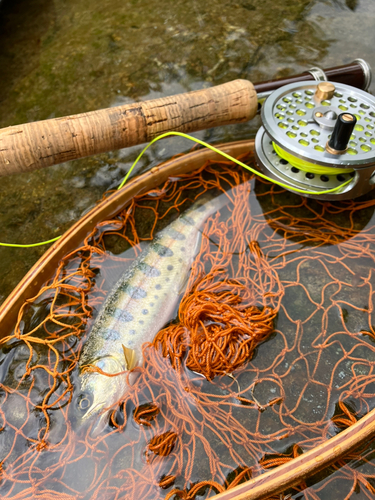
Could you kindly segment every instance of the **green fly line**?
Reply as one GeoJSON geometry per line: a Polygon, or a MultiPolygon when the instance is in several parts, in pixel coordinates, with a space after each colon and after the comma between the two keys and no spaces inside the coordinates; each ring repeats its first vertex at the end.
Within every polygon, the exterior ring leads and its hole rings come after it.
{"type": "MultiPolygon", "coordinates": [[[[278,156],[287,161],[291,166],[296,168],[305,172],[309,172],[318,175],[331,175],[348,174],[353,172],[353,169],[344,168],[324,167],[311,163],[299,158],[295,157],[291,154],[284,150],[274,142],[272,142],[273,147],[278,156]]],[[[338,189],[342,187],[341,185],[333,189],[338,189]]]]}
{"type": "Polygon", "coordinates": [[[24,248],[35,247],[44,245],[52,243],[56,241],[61,238],[61,235],[52,239],[42,242],[30,244],[18,244],[4,243],[0,243],[0,246],[9,247],[24,248]]]}
{"type": "MultiPolygon", "coordinates": [[[[273,179],[251,167],[246,164],[213,146],[203,141],[184,133],[175,131],[171,131],[162,134],[153,139],[140,153],[127,173],[118,188],[119,190],[124,186],[132,172],[143,155],[149,147],[159,140],[169,136],[179,136],[187,139],[207,148],[262,178],[289,190],[292,190],[298,193],[312,195],[319,195],[332,193],[337,191],[349,183],[352,179],[347,180],[340,185],[334,188],[321,191],[313,191],[292,187],[280,181],[273,179]]],[[[61,238],[61,235],[52,239],[42,242],[30,244],[22,244],[0,243],[0,246],[8,247],[27,248],[40,246],[52,243],[61,238]]],[[[287,160],[291,165],[304,170],[302,167],[297,167],[296,161],[300,163],[301,161],[281,150],[281,157],[287,160]],[[290,156],[292,160],[292,163],[284,156],[286,155],[290,156]]],[[[328,170],[334,170],[334,174],[343,173],[336,170],[336,169],[325,167],[321,174],[329,174],[328,170]]],[[[275,150],[277,153],[281,148],[274,144],[275,150]]],[[[304,162],[305,166],[307,164],[310,166],[309,162],[304,162]]],[[[315,169],[320,167],[313,165],[315,169]]],[[[345,173],[349,172],[346,168],[345,173]]]]}

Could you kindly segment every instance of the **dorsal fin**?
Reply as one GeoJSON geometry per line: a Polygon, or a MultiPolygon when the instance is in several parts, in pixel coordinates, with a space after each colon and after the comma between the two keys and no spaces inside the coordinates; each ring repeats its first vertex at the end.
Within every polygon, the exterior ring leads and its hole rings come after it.
{"type": "Polygon", "coordinates": [[[124,352],[125,363],[125,367],[127,370],[131,370],[135,367],[137,362],[136,358],[136,354],[134,349],[129,348],[125,347],[122,343],[123,352],[124,352]]]}

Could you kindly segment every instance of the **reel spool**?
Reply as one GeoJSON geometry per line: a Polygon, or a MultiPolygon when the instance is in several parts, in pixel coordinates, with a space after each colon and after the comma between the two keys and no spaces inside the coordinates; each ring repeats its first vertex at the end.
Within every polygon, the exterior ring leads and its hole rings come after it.
{"type": "Polygon", "coordinates": [[[258,131],[255,142],[256,160],[262,172],[274,179],[282,182],[292,190],[296,188],[306,191],[301,195],[317,199],[334,200],[353,199],[370,191],[375,183],[375,98],[368,93],[345,84],[326,82],[297,82],[285,86],[273,92],[266,100],[261,110],[263,126],[258,131]],[[332,191],[324,194],[317,194],[328,190],[332,191]]]}

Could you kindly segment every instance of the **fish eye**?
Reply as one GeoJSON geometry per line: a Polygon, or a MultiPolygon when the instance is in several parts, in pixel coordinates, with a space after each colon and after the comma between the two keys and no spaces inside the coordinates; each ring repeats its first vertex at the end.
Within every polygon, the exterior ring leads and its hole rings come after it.
{"type": "Polygon", "coordinates": [[[85,411],[91,406],[92,402],[90,396],[87,394],[82,394],[78,397],[78,401],[77,403],[80,410],[85,411]]]}

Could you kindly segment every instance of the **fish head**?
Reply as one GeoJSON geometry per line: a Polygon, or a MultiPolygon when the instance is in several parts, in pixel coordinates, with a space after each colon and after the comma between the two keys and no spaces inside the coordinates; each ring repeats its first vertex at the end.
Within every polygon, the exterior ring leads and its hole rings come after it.
{"type": "Polygon", "coordinates": [[[117,373],[121,372],[125,369],[120,362],[112,356],[105,356],[90,364],[100,369],[104,374],[94,370],[83,371],[80,376],[80,385],[78,393],[74,398],[72,402],[71,420],[75,428],[78,428],[91,426],[90,436],[97,437],[105,428],[109,422],[109,418],[114,406],[124,394],[126,387],[126,378],[123,373],[116,375],[117,373]]]}

